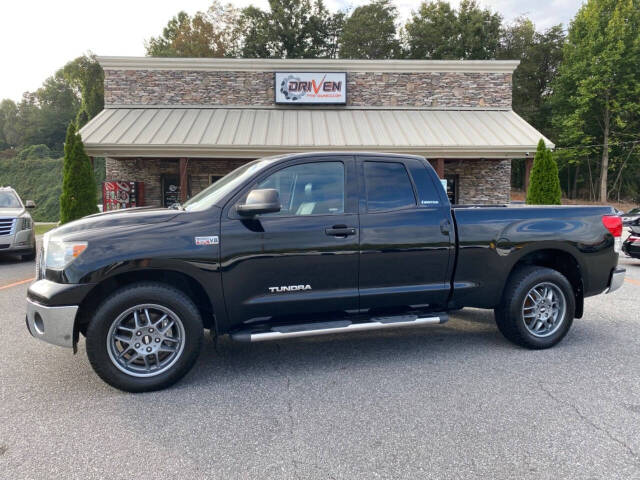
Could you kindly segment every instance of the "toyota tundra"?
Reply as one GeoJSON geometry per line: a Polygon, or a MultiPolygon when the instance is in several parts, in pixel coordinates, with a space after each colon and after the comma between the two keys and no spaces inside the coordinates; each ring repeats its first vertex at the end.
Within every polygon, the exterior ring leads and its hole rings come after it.
{"type": "Polygon", "coordinates": [[[201,348],[204,329],[240,342],[278,341],[295,337],[441,324],[448,320],[448,312],[466,307],[493,308],[498,329],[514,344],[533,349],[551,348],[566,336],[574,319],[583,317],[584,298],[620,288],[626,272],[617,266],[623,224],[612,208],[604,206],[451,206],[440,181],[427,160],[419,156],[360,153],[305,153],[258,159],[241,166],[183,204],[168,208],[141,208],[97,214],[61,226],[46,235],[38,255],[36,280],[28,289],[26,324],[33,337],[75,350],[81,335],[86,336],[86,351],[94,371],[113,387],[132,392],[159,390],[177,381],[192,367],[201,348]]]}

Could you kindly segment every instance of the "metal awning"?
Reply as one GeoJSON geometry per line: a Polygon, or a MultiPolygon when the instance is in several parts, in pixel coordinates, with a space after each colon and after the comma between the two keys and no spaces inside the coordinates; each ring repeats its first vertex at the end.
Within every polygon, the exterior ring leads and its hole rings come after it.
{"type": "Polygon", "coordinates": [[[107,108],[80,130],[87,153],[94,156],[123,157],[182,157],[253,158],[274,154],[309,151],[375,151],[420,154],[430,158],[518,158],[534,152],[541,137],[551,148],[553,144],[512,110],[444,110],[356,108],[278,108],[188,107],[182,108],[146,106],[142,107],[107,108]]]}

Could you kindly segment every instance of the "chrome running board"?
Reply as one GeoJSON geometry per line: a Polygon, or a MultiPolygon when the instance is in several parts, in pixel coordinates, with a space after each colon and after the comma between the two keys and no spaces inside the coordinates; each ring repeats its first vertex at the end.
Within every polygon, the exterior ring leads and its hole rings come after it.
{"type": "Polygon", "coordinates": [[[437,313],[430,316],[406,315],[383,317],[373,317],[368,321],[360,323],[355,323],[349,320],[341,320],[315,323],[275,326],[267,331],[256,331],[244,330],[229,334],[233,340],[244,342],[256,342],[301,337],[350,332],[375,330],[445,323],[448,319],[447,313],[437,313]]]}

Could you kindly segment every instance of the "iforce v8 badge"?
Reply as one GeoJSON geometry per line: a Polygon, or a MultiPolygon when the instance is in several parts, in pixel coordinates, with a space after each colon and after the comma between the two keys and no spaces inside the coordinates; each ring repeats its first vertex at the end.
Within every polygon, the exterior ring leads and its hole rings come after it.
{"type": "Polygon", "coordinates": [[[199,246],[216,245],[220,244],[219,243],[219,237],[217,236],[204,236],[200,237],[195,237],[195,244],[199,246]]]}

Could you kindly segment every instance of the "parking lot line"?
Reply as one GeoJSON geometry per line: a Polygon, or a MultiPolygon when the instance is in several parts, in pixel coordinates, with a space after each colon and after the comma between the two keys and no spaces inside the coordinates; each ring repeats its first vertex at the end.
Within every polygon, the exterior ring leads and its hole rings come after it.
{"type": "Polygon", "coordinates": [[[626,281],[632,284],[640,286],[640,281],[638,280],[626,277],[625,280],[626,281]]]}
{"type": "Polygon", "coordinates": [[[0,286],[0,290],[2,290],[21,285],[32,281],[33,279],[34,281],[34,277],[26,279],[20,281],[9,284],[2,286],[0,286]]]}

